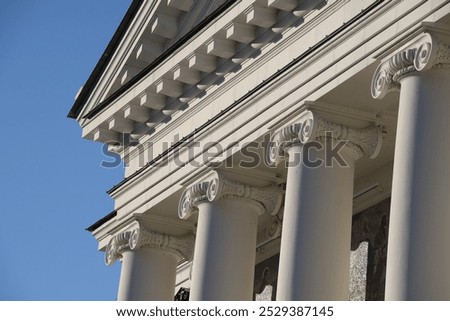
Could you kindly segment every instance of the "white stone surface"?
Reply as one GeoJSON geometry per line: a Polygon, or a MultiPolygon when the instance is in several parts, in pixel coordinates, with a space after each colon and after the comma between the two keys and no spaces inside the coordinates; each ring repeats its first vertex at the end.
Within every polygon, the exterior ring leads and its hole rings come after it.
{"type": "Polygon", "coordinates": [[[206,202],[199,204],[199,220],[197,230],[197,237],[192,272],[191,300],[252,300],[253,292],[253,280],[255,261],[255,256],[258,208],[254,204],[237,200],[220,200],[213,203],[206,202]]]}
{"type": "MultiPolygon", "coordinates": [[[[277,290],[277,300],[347,300],[349,283],[350,246],[354,167],[353,160],[349,159],[349,167],[321,167],[312,169],[305,166],[298,166],[289,168],[288,175],[280,256],[279,276],[277,290]]],[[[302,146],[292,146],[288,151],[290,158],[302,154],[302,146]]],[[[324,154],[313,152],[312,156],[324,158],[324,154]]]]}
{"type": "Polygon", "coordinates": [[[362,242],[359,246],[355,251],[351,251],[350,260],[350,276],[349,299],[351,301],[365,301],[366,295],[367,270],[368,258],[368,242],[362,242]]]}

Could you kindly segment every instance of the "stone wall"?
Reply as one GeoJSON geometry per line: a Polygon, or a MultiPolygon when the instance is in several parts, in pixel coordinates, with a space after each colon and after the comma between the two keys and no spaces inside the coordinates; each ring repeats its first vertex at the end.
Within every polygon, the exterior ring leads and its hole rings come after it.
{"type": "MultiPolygon", "coordinates": [[[[369,301],[384,300],[388,234],[388,227],[390,207],[390,198],[389,198],[353,216],[352,226],[351,257],[351,264],[349,294],[349,300],[365,300],[369,301]]],[[[278,254],[262,262],[255,267],[254,299],[262,301],[269,300],[275,300],[278,272],[279,254],[278,254]]]]}
{"type": "MultiPolygon", "coordinates": [[[[362,242],[367,242],[368,246],[367,253],[367,270],[366,281],[365,300],[371,301],[376,300],[384,300],[387,253],[389,216],[390,210],[390,198],[389,198],[353,216],[352,229],[352,243],[351,247],[352,251],[356,251],[362,242]]],[[[355,278],[352,278],[350,287],[355,286],[354,282],[355,278]]]]}

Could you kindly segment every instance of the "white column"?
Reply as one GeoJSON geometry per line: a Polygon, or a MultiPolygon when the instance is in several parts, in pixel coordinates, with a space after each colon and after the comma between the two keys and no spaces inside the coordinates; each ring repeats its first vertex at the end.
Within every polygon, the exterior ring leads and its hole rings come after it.
{"type": "Polygon", "coordinates": [[[105,254],[105,260],[107,265],[113,264],[116,259],[121,259],[122,263],[118,294],[118,301],[173,301],[174,295],[175,283],[177,264],[181,259],[191,259],[194,236],[191,234],[181,237],[176,237],[153,231],[141,224],[137,223],[127,230],[118,234],[110,241],[105,254]]]}
{"type": "Polygon", "coordinates": [[[255,258],[257,223],[259,208],[252,203],[232,200],[220,200],[215,203],[203,202],[198,205],[200,216],[198,221],[197,234],[198,240],[206,240],[207,243],[197,242],[195,249],[195,258],[193,263],[191,295],[191,300],[251,300],[253,293],[253,285],[255,258]]]}
{"type": "Polygon", "coordinates": [[[409,46],[380,65],[375,73],[372,88],[372,95],[376,98],[382,98],[386,92],[401,85],[395,152],[387,264],[386,287],[385,300],[450,300],[450,253],[447,248],[450,244],[450,109],[450,71],[449,47],[431,34],[425,33],[409,46]]]}
{"type": "Polygon", "coordinates": [[[230,180],[218,172],[214,172],[210,179],[186,189],[180,201],[180,207],[179,214],[181,218],[186,218],[198,211],[198,222],[195,249],[192,272],[192,282],[190,296],[190,300],[252,300],[256,249],[257,219],[263,213],[276,214],[281,206],[282,196],[281,189],[274,185],[259,188],[230,180]]]}
{"type": "Polygon", "coordinates": [[[335,124],[317,117],[312,111],[306,111],[301,115],[298,123],[285,127],[273,136],[270,148],[270,161],[275,162],[280,158],[287,156],[289,160],[284,213],[277,292],[277,300],[348,300],[352,209],[355,160],[364,155],[374,158],[381,147],[380,129],[376,127],[358,130],[335,124]],[[339,148],[338,158],[331,160],[332,148],[339,148]]]}
{"type": "Polygon", "coordinates": [[[162,251],[149,248],[145,248],[135,251],[124,251],[122,255],[122,263],[118,295],[118,301],[129,301],[144,300],[149,301],[158,300],[171,301],[174,297],[174,291],[177,263],[177,259],[173,254],[162,251]]]}

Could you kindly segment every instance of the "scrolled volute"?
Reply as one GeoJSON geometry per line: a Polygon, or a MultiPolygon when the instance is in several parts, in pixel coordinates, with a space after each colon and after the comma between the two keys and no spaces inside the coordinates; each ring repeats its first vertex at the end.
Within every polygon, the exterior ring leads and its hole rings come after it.
{"type": "Polygon", "coordinates": [[[235,181],[228,178],[223,174],[215,170],[208,186],[207,196],[208,200],[212,202],[221,199],[229,198],[246,200],[254,202],[260,207],[261,214],[266,213],[270,215],[276,215],[278,212],[281,206],[283,198],[283,194],[281,188],[274,184],[264,187],[257,187],[247,184],[235,181]]]}
{"type": "Polygon", "coordinates": [[[180,199],[178,207],[178,216],[182,219],[187,219],[193,215],[198,213],[197,205],[201,202],[207,200],[207,193],[209,181],[197,183],[185,189],[180,199]]]}
{"type": "Polygon", "coordinates": [[[437,37],[429,33],[425,33],[406,48],[394,54],[388,59],[380,64],[377,68],[372,79],[371,90],[372,97],[379,99],[383,98],[388,92],[399,90],[401,78],[409,73],[426,71],[432,68],[437,68],[450,65],[450,46],[446,43],[442,41],[437,37]]]}
{"type": "Polygon", "coordinates": [[[222,199],[240,199],[254,202],[260,209],[261,213],[267,213],[271,215],[276,215],[280,209],[283,198],[281,188],[273,184],[266,187],[257,187],[232,180],[227,177],[218,171],[213,171],[212,174],[201,183],[197,183],[187,188],[183,193],[179,203],[178,214],[180,218],[185,219],[198,212],[198,205],[202,202],[213,202],[222,199]]]}
{"type": "Polygon", "coordinates": [[[353,149],[356,159],[364,156],[372,159],[376,157],[381,149],[382,143],[382,135],[381,128],[377,126],[372,126],[362,129],[357,129],[349,127],[326,120],[317,115],[309,109],[301,114],[297,123],[289,125],[281,129],[272,136],[273,141],[269,144],[269,148],[273,148],[273,150],[269,150],[267,154],[270,155],[271,164],[275,164],[288,155],[286,150],[294,144],[298,144],[303,145],[316,140],[320,140],[325,137],[329,137],[336,140],[343,140],[347,142],[347,146],[353,149]],[[287,131],[291,135],[285,135],[287,131]],[[295,127],[296,131],[292,131],[295,127]]]}
{"type": "Polygon", "coordinates": [[[130,230],[116,234],[110,241],[105,251],[105,261],[106,265],[110,266],[118,259],[122,259],[122,253],[127,250],[130,250],[129,242],[131,234],[130,230]]]}
{"type": "Polygon", "coordinates": [[[140,223],[136,223],[131,230],[120,232],[111,239],[105,251],[105,262],[107,265],[111,265],[117,260],[122,258],[123,252],[128,251],[135,251],[141,248],[151,248],[166,251],[174,255],[178,261],[192,259],[195,237],[192,233],[181,236],[174,236],[154,231],[140,223]]]}
{"type": "Polygon", "coordinates": [[[185,260],[192,260],[195,236],[191,233],[181,236],[175,236],[151,230],[151,229],[142,225],[138,225],[131,233],[129,244],[130,250],[136,250],[142,248],[149,248],[163,250],[172,253],[177,257],[178,261],[185,260]]]}

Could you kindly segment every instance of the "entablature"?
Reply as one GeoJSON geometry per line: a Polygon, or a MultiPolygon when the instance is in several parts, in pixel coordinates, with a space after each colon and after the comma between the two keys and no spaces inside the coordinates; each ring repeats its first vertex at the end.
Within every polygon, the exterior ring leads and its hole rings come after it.
{"type": "MultiPolygon", "coordinates": [[[[359,28],[355,26],[352,32],[340,35],[336,42],[331,42],[330,46],[334,45],[334,51],[327,50],[304,60],[287,73],[269,84],[262,90],[251,94],[235,102],[233,95],[213,96],[204,105],[204,114],[220,116],[207,123],[200,117],[194,117],[197,111],[193,109],[187,110],[179,116],[172,118],[172,123],[179,132],[179,144],[166,150],[154,150],[154,155],[161,155],[152,161],[146,160],[140,169],[111,190],[110,195],[116,200],[116,208],[122,216],[137,209],[148,210],[174,193],[180,195],[184,182],[198,175],[210,163],[223,160],[227,155],[231,155],[237,151],[230,148],[230,154],[209,158],[209,162],[203,163],[201,167],[192,165],[192,161],[201,162],[204,154],[200,152],[189,158],[180,166],[170,162],[175,153],[182,147],[193,143],[188,134],[194,131],[195,137],[201,144],[199,149],[209,143],[221,141],[222,146],[231,146],[238,141],[245,145],[255,141],[260,141],[263,136],[277,127],[295,118],[306,100],[320,98],[357,73],[369,69],[370,78],[375,66],[372,56],[380,55],[383,50],[379,43],[385,44],[384,51],[396,41],[405,39],[405,33],[411,37],[415,35],[420,28],[423,11],[419,5],[408,15],[397,17],[394,10],[382,12],[383,16],[374,15],[371,20],[366,18],[364,27],[359,28]],[[392,30],[386,28],[386,20],[393,21],[404,33],[393,35],[392,30]],[[166,167],[157,166],[162,162],[168,162],[166,167]]],[[[367,104],[354,106],[362,118],[365,112],[370,114],[374,124],[387,126],[387,151],[376,159],[379,167],[392,161],[393,138],[395,131],[396,115],[370,99],[370,93],[367,89],[367,104]],[[368,108],[369,101],[374,109],[368,108]]],[[[173,133],[167,127],[153,135],[161,141],[173,141],[173,133]]],[[[357,174],[364,176],[370,168],[364,164],[358,165],[357,174]]],[[[430,17],[445,14],[439,12],[443,6],[438,6],[426,14],[430,17]]],[[[249,84],[251,79],[257,85],[257,75],[252,78],[240,79],[242,83],[249,84]]],[[[395,5],[402,6],[402,2],[391,2],[391,6],[395,5]]],[[[370,89],[370,79],[366,76],[367,86],[370,89]]],[[[345,105],[341,108],[334,106],[344,113],[345,105]]],[[[361,102],[360,97],[354,101],[361,102]]],[[[324,20],[324,24],[330,21],[324,20]]],[[[331,25],[329,30],[335,26],[331,25]]]]}
{"type": "MultiPolygon", "coordinates": [[[[268,45],[266,54],[255,59],[247,60],[241,65],[245,66],[236,74],[231,74],[225,83],[208,90],[206,97],[190,101],[191,106],[180,113],[173,113],[168,124],[159,125],[158,130],[151,135],[141,136],[140,141],[172,142],[174,134],[178,134],[179,147],[188,146],[191,140],[183,140],[193,132],[202,146],[212,142],[222,141],[224,146],[230,146],[238,140],[243,145],[256,141],[260,141],[262,136],[293,120],[308,100],[315,100],[316,108],[323,106],[325,114],[330,104],[324,104],[319,99],[356,74],[368,69],[372,74],[376,60],[372,57],[380,57],[387,50],[396,44],[417,35],[420,31],[422,21],[426,16],[431,20],[435,17],[443,16],[448,10],[442,1],[425,14],[420,1],[416,1],[414,9],[399,17],[396,12],[411,7],[403,2],[389,1],[367,16],[362,26],[356,24],[346,29],[334,15],[343,17],[346,10],[344,1],[336,12],[329,7],[329,14],[325,19],[322,12],[313,12],[307,18],[315,18],[324,34],[332,33],[338,29],[343,31],[334,38],[328,37],[329,41],[319,50],[301,60],[286,72],[265,82],[265,86],[246,95],[247,88],[258,88],[262,78],[273,76],[273,71],[284,67],[287,62],[303,54],[291,50],[318,43],[317,39],[311,36],[312,29],[300,31],[286,28],[285,39],[291,41],[289,45],[281,43],[272,43],[268,45]],[[199,113],[211,117],[207,122],[199,113]],[[262,67],[270,65],[270,71],[262,67]],[[390,26],[386,29],[386,24],[389,19],[390,26]],[[274,66],[267,63],[274,61],[274,66]],[[387,10],[396,6],[395,10],[387,10]]],[[[118,212],[118,217],[126,217],[134,212],[145,213],[173,195],[180,196],[182,190],[190,180],[200,175],[210,163],[222,161],[225,157],[219,155],[201,166],[193,166],[189,161],[196,160],[201,161],[204,154],[200,152],[180,166],[171,162],[176,149],[154,146],[155,159],[145,159],[143,164],[130,169],[126,179],[110,191],[110,195],[115,199],[115,207],[118,212]],[[158,167],[159,162],[168,162],[166,167],[158,167]]],[[[395,130],[395,116],[380,109],[372,109],[366,105],[360,105],[356,114],[367,122],[388,127],[388,140],[392,141],[395,130]]],[[[365,182],[364,177],[370,173],[363,164],[360,169],[362,179],[355,183],[359,192],[374,185],[365,182]]],[[[377,158],[377,165],[389,167],[393,156],[388,152],[377,158]]],[[[391,187],[383,182],[383,188],[374,187],[370,193],[377,193],[378,198],[387,196],[391,187]]],[[[332,106],[345,114],[346,106],[332,106]]],[[[373,200],[364,200],[365,204],[373,200]]]]}
{"type": "MultiPolygon", "coordinates": [[[[318,66],[324,70],[329,67],[336,68],[336,62],[331,58],[342,51],[342,58],[349,54],[351,46],[359,46],[359,43],[355,42],[353,38],[359,38],[359,34],[347,39],[340,38],[341,43],[339,47],[335,47],[333,52],[326,50],[309,57],[300,63],[288,73],[276,80],[272,79],[265,92],[261,92],[251,97],[247,94],[251,88],[257,88],[261,82],[261,78],[270,78],[269,66],[274,71],[282,69],[285,65],[285,61],[292,61],[298,54],[288,47],[272,52],[259,62],[252,62],[252,67],[242,71],[228,82],[219,86],[205,97],[192,104],[192,107],[172,116],[169,124],[160,127],[157,132],[152,135],[146,135],[140,141],[140,148],[131,147],[125,152],[131,163],[126,169],[127,178],[146,164],[153,161],[156,157],[146,156],[149,154],[154,156],[161,155],[171,148],[168,146],[180,142],[187,146],[193,137],[202,144],[209,141],[202,139],[203,135],[201,131],[206,131],[215,127],[214,132],[222,121],[229,117],[235,117],[232,112],[228,110],[230,106],[239,103],[241,112],[250,107],[274,90],[278,93],[279,106],[286,105],[281,102],[284,93],[292,93],[294,86],[306,88],[309,80],[315,80],[316,75],[314,71],[318,66]],[[298,80],[291,81],[291,77],[297,77],[301,73],[306,76],[301,80],[301,85],[297,86],[298,80]],[[142,152],[148,145],[151,151],[142,152]],[[288,82],[294,85],[288,87],[288,82]],[[287,57],[281,60],[280,57],[287,57]]],[[[302,46],[313,46],[317,40],[303,33],[304,37],[297,37],[295,43],[291,43],[292,47],[302,46]]],[[[324,22],[329,28],[323,31],[333,33],[335,27],[341,25],[339,20],[332,24],[332,13],[324,22]]],[[[291,104],[302,104],[302,98],[306,98],[308,93],[304,92],[301,97],[297,91],[297,101],[291,104]]],[[[253,109],[256,113],[263,112],[263,107],[253,109]]],[[[335,76],[335,71],[330,71],[334,73],[329,80],[329,84],[335,76]]],[[[268,102],[267,106],[271,106],[268,102]]]]}

